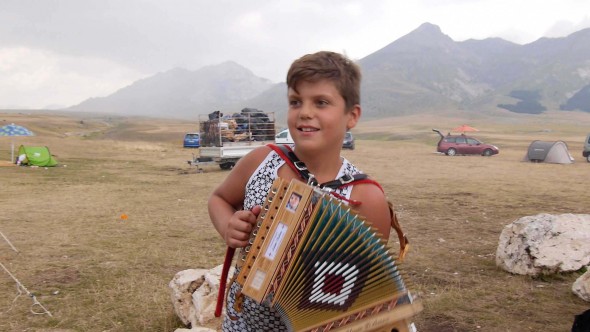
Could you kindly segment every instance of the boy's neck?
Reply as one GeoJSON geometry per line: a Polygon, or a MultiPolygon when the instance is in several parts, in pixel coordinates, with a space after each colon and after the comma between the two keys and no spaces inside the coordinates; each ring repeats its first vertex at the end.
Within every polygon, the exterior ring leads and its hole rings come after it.
{"type": "Polygon", "coordinates": [[[311,174],[313,174],[319,183],[322,183],[334,180],[337,176],[341,168],[343,160],[340,155],[340,151],[335,152],[337,153],[325,154],[319,156],[315,155],[313,156],[309,156],[305,154],[301,154],[297,153],[298,158],[304,163],[311,174]]]}

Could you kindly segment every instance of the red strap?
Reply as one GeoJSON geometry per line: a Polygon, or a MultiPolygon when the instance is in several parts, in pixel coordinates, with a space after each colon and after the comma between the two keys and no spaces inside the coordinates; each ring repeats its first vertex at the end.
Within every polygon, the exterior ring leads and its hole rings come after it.
{"type": "Polygon", "coordinates": [[[330,196],[331,195],[341,200],[346,201],[351,205],[354,206],[362,205],[360,204],[363,202],[355,200],[346,198],[346,197],[335,192],[330,192],[330,196]]]}
{"type": "Polygon", "coordinates": [[[358,184],[367,183],[376,185],[383,193],[384,191],[382,187],[379,183],[374,180],[370,179],[366,178],[368,179],[357,180],[350,183],[345,184],[339,187],[340,188],[350,185],[355,184],[355,185],[358,184]]]}
{"type": "Polygon", "coordinates": [[[235,250],[235,248],[227,247],[226,254],[223,266],[220,281],[220,285],[217,300],[215,314],[214,312],[215,317],[220,317],[222,311],[224,300],[226,284],[227,284],[227,278],[235,250]]]}
{"type": "MultiPolygon", "coordinates": [[[[274,144],[267,144],[267,147],[268,146],[273,150],[286,162],[288,166],[294,170],[297,174],[300,174],[299,171],[289,156],[278,146],[274,144]]],[[[287,145],[283,145],[286,149],[292,152],[292,149],[287,145]]]]}

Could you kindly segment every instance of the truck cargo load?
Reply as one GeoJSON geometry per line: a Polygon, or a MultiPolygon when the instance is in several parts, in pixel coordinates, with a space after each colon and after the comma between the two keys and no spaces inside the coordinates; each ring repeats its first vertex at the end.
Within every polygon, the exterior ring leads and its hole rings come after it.
{"type": "Polygon", "coordinates": [[[198,157],[193,157],[189,164],[199,167],[208,164],[214,163],[219,165],[221,169],[231,169],[239,159],[257,147],[273,142],[276,134],[274,113],[264,112],[260,110],[252,108],[243,108],[240,113],[225,114],[220,111],[216,111],[208,114],[199,116],[200,138],[200,149],[198,157]]]}

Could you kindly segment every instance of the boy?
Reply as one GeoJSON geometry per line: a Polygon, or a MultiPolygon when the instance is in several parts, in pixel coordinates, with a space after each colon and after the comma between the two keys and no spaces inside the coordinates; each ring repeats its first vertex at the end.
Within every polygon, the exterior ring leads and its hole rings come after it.
{"type": "MultiPolygon", "coordinates": [[[[294,152],[318,181],[323,183],[337,179],[345,174],[353,175],[361,172],[340,154],[345,133],[356,125],[361,115],[360,96],[360,85],[361,75],[359,67],[347,58],[337,53],[323,51],[301,57],[292,64],[287,75],[288,97],[288,127],[295,144],[294,152]]],[[[274,150],[265,146],[253,151],[241,159],[226,178],[214,191],[209,199],[208,208],[212,222],[229,247],[241,248],[247,245],[258,214],[273,181],[277,176],[289,180],[299,177],[274,150]]],[[[261,305],[246,297],[240,313],[232,308],[239,285],[233,283],[229,291],[226,317],[223,324],[223,331],[287,331],[279,316],[267,306],[261,305]]],[[[362,202],[354,209],[373,224],[387,242],[391,223],[391,217],[386,197],[380,188],[374,184],[364,183],[337,189],[336,193],[347,200],[362,202]]]]}

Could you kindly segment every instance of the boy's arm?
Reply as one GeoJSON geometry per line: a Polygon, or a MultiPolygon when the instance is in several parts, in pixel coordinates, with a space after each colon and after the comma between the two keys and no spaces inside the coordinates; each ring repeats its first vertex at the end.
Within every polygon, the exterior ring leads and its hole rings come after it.
{"type": "Polygon", "coordinates": [[[364,183],[355,185],[351,194],[351,199],[356,200],[361,202],[361,204],[353,208],[377,229],[381,236],[386,241],[388,241],[391,227],[391,217],[388,202],[382,190],[376,185],[364,183]]]}
{"type": "Polygon", "coordinates": [[[209,198],[208,203],[208,207],[209,215],[214,226],[229,247],[236,248],[246,246],[260,208],[256,208],[251,211],[242,210],[245,193],[245,187],[250,177],[259,165],[270,152],[270,148],[266,147],[261,147],[254,150],[239,160],[235,166],[225,179],[213,192],[209,198]]]}

